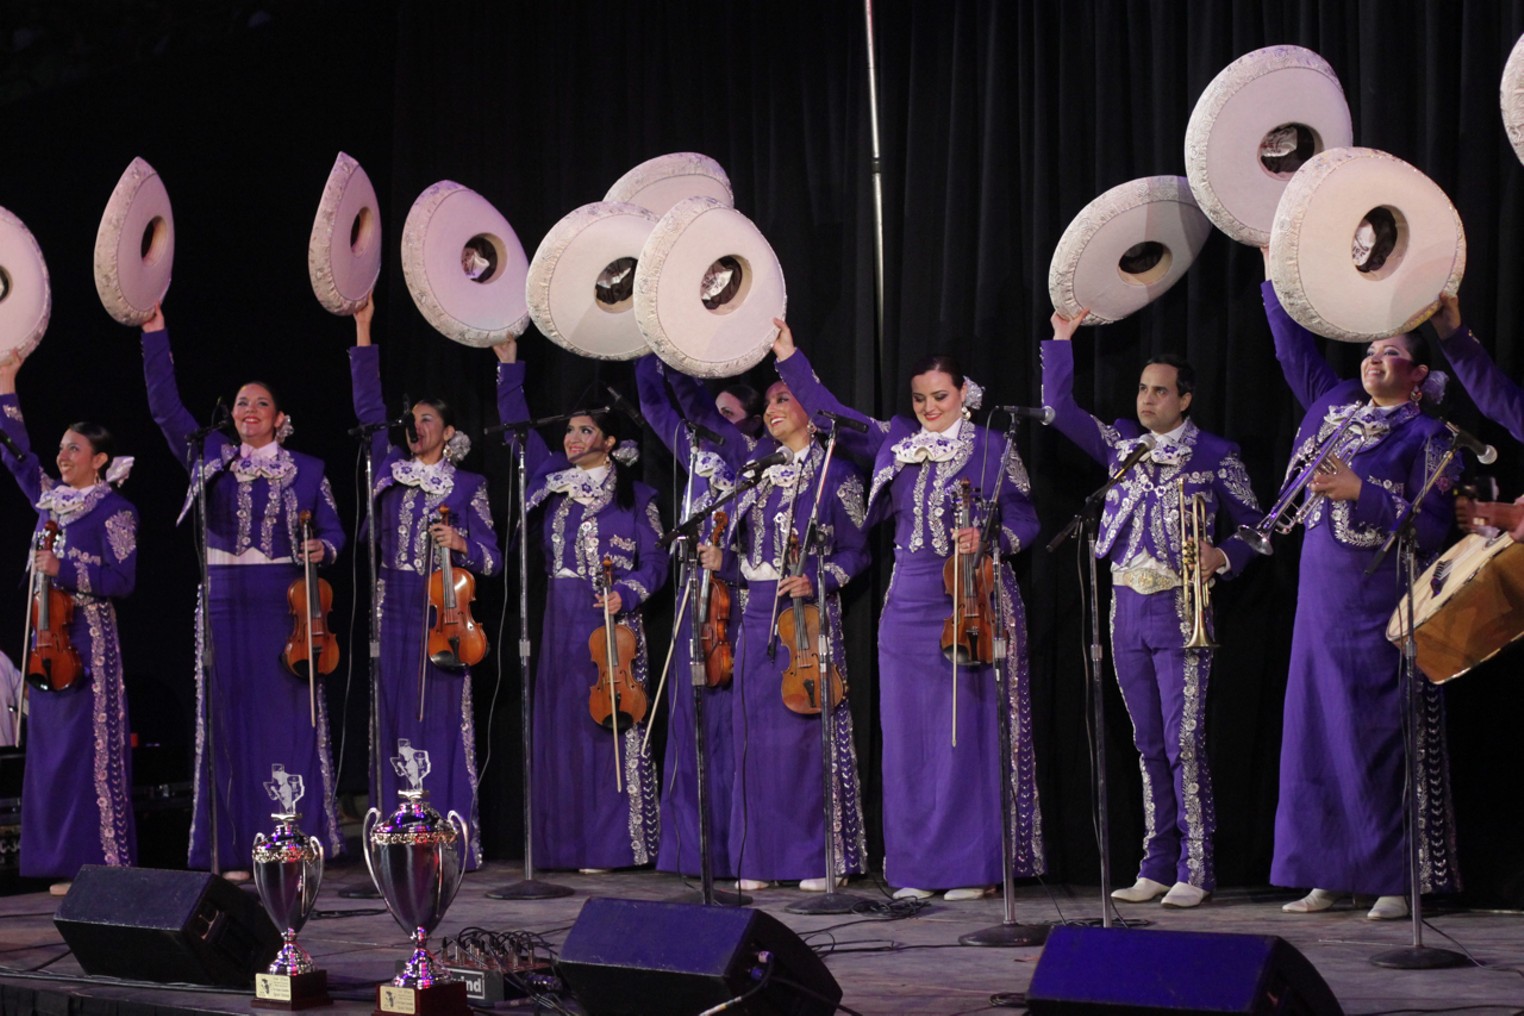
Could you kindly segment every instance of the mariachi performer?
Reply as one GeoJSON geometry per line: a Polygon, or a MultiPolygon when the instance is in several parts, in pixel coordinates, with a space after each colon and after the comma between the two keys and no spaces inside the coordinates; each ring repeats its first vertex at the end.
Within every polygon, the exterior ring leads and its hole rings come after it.
{"type": "MultiPolygon", "coordinates": [[[[734,770],[729,822],[730,853],[743,890],[761,890],[776,881],[798,881],[805,892],[830,892],[833,880],[866,870],[866,843],[850,710],[845,695],[847,671],[841,625],[840,589],[870,563],[864,532],[866,509],[862,477],[843,459],[835,458],[821,488],[826,450],[814,440],[815,427],[784,381],[767,389],[763,417],[769,436],[756,450],[762,454],[781,449],[787,461],[766,467],[761,482],[735,501],[735,520],[728,543],[736,560],[726,563],[719,547],[706,545],[701,552],[705,568],[740,571],[742,612],[736,643],[736,698],[733,718],[734,770]],[[833,794],[836,871],[822,875],[825,813],[820,707],[832,701],[831,785],[833,794]],[[840,672],[840,686],[830,697],[802,685],[809,664],[799,658],[801,644],[818,655],[818,639],[807,636],[809,610],[830,633],[830,661],[816,659],[816,673],[828,673],[827,662],[840,672]],[[802,548],[817,494],[817,546],[802,548]],[[824,583],[823,596],[817,596],[817,579],[824,583]]],[[[735,427],[727,440],[734,470],[743,468],[744,446],[735,427]]]]}
{"type": "Polygon", "coordinates": [[[321,788],[318,834],[331,857],[341,852],[325,695],[316,695],[316,724],[311,723],[308,681],[294,677],[282,663],[282,650],[292,631],[287,590],[304,577],[303,560],[330,564],[344,545],[344,536],[321,460],[283,447],[292,423],[268,385],[251,381],[238,389],[231,413],[238,442],[215,429],[205,435],[200,461],[190,461],[199,428],[180,398],[163,312],[157,309],[141,328],[149,408],[176,459],[187,465],[192,481],[182,518],[200,495],[206,500],[205,547],[208,582],[197,611],[205,611],[207,644],[198,644],[198,653],[211,667],[198,666],[195,801],[188,856],[191,869],[211,865],[211,794],[216,794],[217,863],[234,880],[245,880],[255,834],[269,827],[270,803],[264,784],[276,762],[321,788]],[[314,536],[302,539],[299,516],[310,512],[314,536]]]}
{"type": "MultiPolygon", "coordinates": [[[[669,721],[661,799],[661,836],[656,868],[689,876],[701,872],[693,695],[690,689],[691,676],[689,627],[693,620],[687,604],[679,602],[684,620],[676,632],[668,675],[669,721]]],[[[647,355],[636,361],[636,382],[642,416],[681,464],[691,466],[682,501],[684,517],[701,510],[734,488],[734,472],[723,456],[691,426],[678,407],[674,389],[685,389],[690,398],[710,402],[699,381],[664,366],[655,355],[647,355]]],[[[704,692],[706,795],[711,830],[710,849],[713,874],[728,878],[734,877],[727,840],[734,761],[732,753],[732,676],[726,675],[720,683],[711,680],[704,692]]],[[[732,604],[727,622],[732,630],[739,619],[739,606],[732,604]]],[[[725,410],[715,408],[711,400],[710,417],[725,410]]]]}
{"type": "Polygon", "coordinates": [[[1096,550],[1097,557],[1111,560],[1113,597],[1110,629],[1115,670],[1131,720],[1142,773],[1145,828],[1144,853],[1135,885],[1113,891],[1114,899],[1142,903],[1163,896],[1163,906],[1186,908],[1199,905],[1215,888],[1212,839],[1215,815],[1206,739],[1206,701],[1212,661],[1209,583],[1213,576],[1235,577],[1256,554],[1242,539],[1230,538],[1219,548],[1211,543],[1217,515],[1225,514],[1233,528],[1258,522],[1260,513],[1236,445],[1201,429],[1189,417],[1194,402],[1195,372],[1184,359],[1167,354],[1152,358],[1143,368],[1136,395],[1137,420],[1119,419],[1108,425],[1079,407],[1073,396],[1073,336],[1085,315],[1068,318],[1053,314],[1054,339],[1042,344],[1043,402],[1055,412],[1054,425],[1094,459],[1114,472],[1135,452],[1144,433],[1154,435],[1152,450],[1107,493],[1096,550]]]}
{"type": "MultiPolygon", "coordinates": [[[[136,854],[128,717],[114,600],[130,595],[135,585],[138,513],[113,487],[126,478],[133,459],[115,456],[112,436],[103,426],[78,422],[66,429],[57,453],[58,481],[47,475],[30,445],[14,385],[23,355],[15,349],[0,360],[0,427],[6,440],[5,463],[37,513],[37,533],[56,526],[51,549],[34,548],[31,567],[72,605],[72,617],[64,632],[75,656],[69,660],[32,658],[32,649],[45,650],[36,628],[23,669],[28,672],[26,758],[21,817],[20,872],[24,877],[57,879],[50,891],[60,896],[83,864],[133,865],[136,854]],[[35,661],[40,679],[31,676],[35,661]],[[69,668],[76,672],[64,683],[69,668]]],[[[63,650],[55,635],[52,650],[63,650]]]]}
{"type": "MultiPolygon", "coordinates": [[[[597,872],[652,863],[658,851],[660,826],[655,768],[644,745],[644,716],[635,696],[616,691],[604,701],[629,707],[630,716],[591,716],[590,686],[599,685],[599,670],[589,655],[590,637],[604,628],[606,613],[633,636],[634,657],[623,661],[642,692],[647,684],[647,657],[641,607],[667,580],[668,557],[659,544],[662,529],[653,489],[634,480],[608,413],[581,414],[567,420],[561,453],[551,453],[537,433],[529,429],[526,438],[529,507],[543,509],[544,547],[549,580],[534,699],[534,854],[545,867],[597,872]],[[599,592],[605,558],[612,562],[613,582],[607,592],[599,592]]],[[[493,347],[498,357],[498,404],[503,423],[519,423],[531,418],[524,392],[525,366],[517,360],[517,342],[513,338],[493,347]]]]}
{"type": "Polygon", "coordinates": [[[912,367],[910,386],[915,417],[876,422],[837,401],[818,379],[782,321],[775,347],[779,374],[808,413],[835,412],[869,424],[864,436],[842,435],[843,445],[874,462],[869,501],[869,520],[893,519],[895,546],[894,575],[880,619],[880,664],[884,802],[885,874],[902,897],[927,898],[943,888],[949,900],[977,899],[991,893],[1003,876],[1001,778],[1012,780],[1014,871],[1022,878],[1042,873],[1044,862],[1030,717],[1024,610],[1012,571],[1004,566],[1000,576],[1007,613],[1003,620],[1014,647],[1004,702],[998,698],[990,666],[961,664],[956,669],[940,649],[940,635],[954,602],[944,589],[943,568],[951,553],[976,554],[980,543],[979,517],[967,528],[956,529],[953,499],[964,478],[980,496],[991,497],[999,490],[998,537],[1002,554],[1014,554],[1036,536],[1039,528],[1025,468],[1013,446],[1002,458],[1001,437],[971,422],[968,384],[951,356],[929,357],[912,367]],[[1013,733],[1011,758],[1000,759],[998,721],[999,709],[1009,710],[1013,733]]]}
{"type": "MultiPolygon", "coordinates": [[[[470,450],[470,439],[455,427],[453,411],[443,399],[423,399],[403,410],[414,418],[405,449],[390,444],[384,427],[373,432],[370,441],[378,519],[377,542],[381,654],[377,684],[379,742],[370,750],[391,753],[401,737],[430,755],[429,798],[443,815],[454,810],[466,818],[471,840],[467,863],[473,869],[481,864],[473,698],[468,649],[485,645],[485,633],[465,631],[464,648],[436,653],[426,649],[425,633],[439,628],[447,605],[434,602],[428,589],[442,553],[449,553],[451,568],[486,577],[500,573],[502,560],[492,520],[485,476],[456,468],[470,450]]],[[[375,304],[369,299],[355,312],[356,344],[350,355],[354,408],[361,425],[384,425],[388,417],[382,397],[379,352],[370,339],[375,304]]],[[[381,765],[382,788],[372,788],[372,801],[395,801],[400,781],[390,765],[381,765]]],[[[471,622],[469,604],[455,605],[471,622]]]]}
{"type": "MultiPolygon", "coordinates": [[[[1268,278],[1261,290],[1282,371],[1305,412],[1287,474],[1289,485],[1306,478],[1305,534],[1300,560],[1298,593],[1286,701],[1271,881],[1277,885],[1316,888],[1282,908],[1290,913],[1322,912],[1347,893],[1377,897],[1369,919],[1399,919],[1407,915],[1408,860],[1404,846],[1405,718],[1400,652],[1386,638],[1388,623],[1400,597],[1399,554],[1386,554],[1374,575],[1365,575],[1374,555],[1442,458],[1449,437],[1441,423],[1422,414],[1419,404],[1442,394],[1442,379],[1427,366],[1427,344],[1414,332],[1371,342],[1358,379],[1340,381],[1318,351],[1315,336],[1287,314],[1268,278]],[[1313,463],[1326,450],[1323,469],[1313,463]]],[[[1423,891],[1444,891],[1458,886],[1439,689],[1421,680],[1424,705],[1415,738],[1420,756],[1419,829],[1423,891]]],[[[1423,503],[1416,520],[1420,562],[1438,553],[1453,522],[1449,495],[1460,468],[1454,461],[1423,503]]]]}

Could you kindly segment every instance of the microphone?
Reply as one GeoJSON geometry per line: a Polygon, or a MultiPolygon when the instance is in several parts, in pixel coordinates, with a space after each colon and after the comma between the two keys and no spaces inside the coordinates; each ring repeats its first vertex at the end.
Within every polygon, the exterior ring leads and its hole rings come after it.
{"type": "Polygon", "coordinates": [[[1444,426],[1451,432],[1454,443],[1465,448],[1474,454],[1480,464],[1489,465],[1497,459],[1497,452],[1495,447],[1485,444],[1478,438],[1463,430],[1454,424],[1447,421],[1444,426]]]}
{"type": "Polygon", "coordinates": [[[1051,425],[1056,417],[1055,411],[1050,407],[1046,406],[1034,407],[1010,406],[996,406],[994,412],[1003,412],[1014,417],[1036,420],[1044,426],[1051,425]]]}
{"type": "Polygon", "coordinates": [[[23,458],[23,454],[10,436],[2,429],[0,429],[0,443],[13,457],[19,461],[23,458]]]}
{"type": "Polygon", "coordinates": [[[741,467],[740,472],[753,474],[773,465],[786,464],[793,460],[793,453],[786,447],[780,447],[771,453],[758,459],[747,462],[741,467]]]}
{"type": "Polygon", "coordinates": [[[645,421],[637,408],[620,395],[616,389],[606,384],[605,389],[613,401],[613,406],[626,416],[638,427],[645,427],[645,421]]]}
{"type": "Polygon", "coordinates": [[[1157,441],[1156,437],[1151,433],[1147,433],[1138,439],[1138,444],[1113,474],[1114,479],[1119,478],[1128,472],[1151,453],[1157,441]]]}
{"type": "Polygon", "coordinates": [[[726,443],[724,437],[702,425],[692,421],[684,420],[684,425],[688,428],[691,435],[699,439],[706,440],[717,446],[722,446],[726,443]]]}
{"type": "Polygon", "coordinates": [[[827,418],[839,426],[861,433],[867,433],[868,425],[864,422],[848,416],[821,409],[816,415],[827,418]]]}
{"type": "Polygon", "coordinates": [[[418,443],[418,433],[416,427],[416,423],[412,408],[413,402],[405,392],[400,420],[405,432],[409,445],[418,443]]]}
{"type": "Polygon", "coordinates": [[[230,413],[223,400],[220,396],[216,402],[210,423],[193,431],[186,443],[198,442],[213,433],[224,429],[231,421],[230,413]]]}

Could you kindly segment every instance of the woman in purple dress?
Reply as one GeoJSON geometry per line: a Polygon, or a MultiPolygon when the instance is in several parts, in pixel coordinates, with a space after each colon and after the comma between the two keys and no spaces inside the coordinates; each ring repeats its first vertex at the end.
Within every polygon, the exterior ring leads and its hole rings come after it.
{"type": "MultiPolygon", "coordinates": [[[[636,654],[631,668],[634,680],[645,687],[648,671],[641,606],[667,580],[668,556],[659,543],[662,529],[653,489],[636,482],[616,456],[615,419],[601,413],[576,415],[567,421],[561,453],[552,453],[533,429],[527,435],[528,502],[531,510],[540,509],[548,584],[533,702],[534,855],[546,868],[579,869],[589,873],[649,864],[657,858],[660,826],[655,768],[644,745],[645,721],[629,725],[616,740],[613,733],[590,716],[589,693],[599,674],[589,652],[589,638],[604,625],[604,606],[635,636],[636,654]],[[613,562],[614,582],[606,596],[594,590],[605,556],[613,562]]],[[[529,420],[524,364],[517,362],[516,339],[493,347],[499,358],[498,395],[500,417],[506,424],[529,420]]]]}
{"type": "Polygon", "coordinates": [[[114,600],[129,595],[135,586],[137,510],[113,488],[131,466],[131,458],[114,458],[111,434],[98,424],[76,422],[63,435],[56,460],[61,479],[49,477],[31,450],[14,383],[22,359],[14,350],[0,361],[0,426],[9,442],[4,461],[37,513],[37,531],[50,521],[60,528],[51,551],[35,549],[32,566],[74,601],[74,615],[67,632],[83,673],[66,689],[29,688],[19,868],[24,877],[62,879],[51,887],[54,895],[65,893],[82,864],[132,865],[136,854],[128,717],[114,600]]]}
{"type": "Polygon", "coordinates": [[[880,679],[884,801],[885,875],[903,897],[926,898],[943,889],[950,900],[976,899],[990,893],[1002,877],[1002,778],[1012,780],[1014,870],[1022,878],[1042,873],[1044,863],[1029,700],[1024,609],[1010,566],[1001,569],[1005,622],[1014,650],[1008,666],[1006,699],[1000,700],[989,665],[958,665],[956,672],[940,648],[941,629],[953,606],[943,582],[943,565],[955,549],[967,554],[979,548],[979,517],[967,528],[955,529],[954,499],[961,480],[968,479],[977,498],[998,498],[998,530],[1002,554],[1014,554],[1036,537],[1039,528],[1026,471],[1014,447],[1003,455],[1002,437],[972,423],[965,405],[965,380],[951,357],[931,357],[913,368],[910,386],[915,417],[876,422],[837,401],[817,378],[783,322],[774,346],[779,373],[807,411],[840,413],[869,424],[865,435],[851,438],[851,448],[875,463],[869,498],[869,519],[894,521],[895,568],[880,620],[880,679]],[[1000,759],[998,723],[1001,708],[1009,713],[1012,733],[1011,758],[1000,759]]]}
{"type": "MultiPolygon", "coordinates": [[[[797,880],[804,891],[826,892],[831,878],[865,871],[866,847],[850,709],[845,696],[832,712],[833,739],[829,761],[835,820],[836,872],[826,873],[820,715],[792,712],[783,699],[785,671],[794,663],[791,646],[772,638],[779,616],[790,611],[793,599],[818,600],[831,635],[831,661],[846,682],[848,671],[841,632],[840,588],[870,563],[863,531],[866,513],[863,480],[843,459],[833,459],[823,487],[824,449],[816,441],[809,416],[782,381],[767,389],[763,418],[770,437],[758,451],[786,450],[788,461],[767,467],[760,483],[736,500],[729,547],[739,560],[741,617],[736,639],[735,698],[731,735],[735,748],[729,831],[730,852],[743,890],[760,890],[775,881],[797,880]],[[817,494],[819,498],[817,530],[821,543],[811,548],[796,575],[789,553],[804,539],[817,494]],[[816,597],[817,579],[823,583],[824,597],[816,597]]],[[[704,567],[717,571],[723,565],[721,549],[710,545],[702,550],[704,567]]],[[[733,467],[741,469],[739,447],[733,467]]]]}
{"type": "Polygon", "coordinates": [[[331,857],[343,851],[335,800],[325,695],[317,694],[317,724],[310,722],[309,685],[286,670],[279,657],[292,629],[286,590],[303,575],[302,559],[330,564],[344,545],[344,536],[321,460],[282,447],[291,423],[267,385],[253,381],[239,388],[231,411],[238,442],[215,430],[205,436],[199,461],[190,461],[198,423],[180,400],[163,312],[157,311],[143,326],[144,369],[150,410],[176,459],[186,465],[193,481],[181,517],[190,510],[199,490],[205,493],[209,600],[201,603],[208,625],[198,628],[196,771],[188,863],[191,868],[211,867],[211,795],[216,795],[217,866],[235,880],[246,879],[255,834],[270,827],[271,798],[265,787],[275,764],[303,778],[305,787],[304,810],[331,857]],[[301,512],[311,512],[315,535],[303,543],[298,522],[301,512]]]}
{"type": "MultiPolygon", "coordinates": [[[[1339,445],[1332,471],[1316,473],[1307,488],[1312,506],[1306,518],[1284,720],[1271,882],[1288,887],[1318,887],[1282,908],[1294,914],[1326,910],[1347,892],[1377,897],[1370,919],[1398,919],[1408,914],[1404,792],[1406,765],[1400,653],[1385,635],[1400,596],[1399,553],[1388,553],[1375,574],[1365,575],[1375,554],[1440,461],[1447,443],[1444,425],[1419,411],[1429,373],[1424,345],[1417,335],[1401,335],[1371,343],[1358,379],[1340,381],[1317,349],[1315,336],[1287,315],[1268,280],[1261,290],[1283,373],[1305,413],[1286,476],[1295,478],[1330,439],[1339,445]],[[1345,422],[1347,443],[1332,437],[1345,422]]],[[[1421,680],[1419,827],[1423,891],[1443,891],[1457,886],[1439,689],[1421,680]]],[[[1454,461],[1422,503],[1416,526],[1420,563],[1439,552],[1453,521],[1450,495],[1460,464],[1454,461]]]]}
{"type": "MultiPolygon", "coordinates": [[[[381,520],[377,536],[380,659],[377,678],[379,743],[381,788],[372,787],[372,799],[384,811],[396,802],[400,780],[387,760],[401,739],[429,753],[431,772],[425,786],[432,803],[443,815],[455,810],[466,819],[470,837],[467,866],[474,870],[481,861],[471,671],[437,666],[425,652],[423,634],[431,619],[427,587],[441,550],[448,549],[453,566],[483,577],[500,574],[502,562],[483,476],[456,468],[471,447],[468,437],[454,428],[451,407],[441,399],[425,399],[408,408],[415,421],[405,449],[389,444],[385,428],[372,432],[371,445],[377,517],[381,520]],[[441,510],[447,510],[449,522],[440,521],[441,510]]],[[[370,341],[374,304],[369,300],[355,313],[356,345],[350,356],[354,408],[361,425],[383,424],[388,417],[382,396],[379,351],[370,341]]]]}

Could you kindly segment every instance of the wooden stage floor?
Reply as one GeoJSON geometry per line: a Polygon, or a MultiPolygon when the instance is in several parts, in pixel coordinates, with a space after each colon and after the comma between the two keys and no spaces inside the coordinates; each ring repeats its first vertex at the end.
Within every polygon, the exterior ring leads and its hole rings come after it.
{"type": "MultiPolygon", "coordinates": [[[[1425,944],[1449,946],[1448,935],[1472,954],[1482,966],[1421,972],[1386,970],[1368,963],[1370,955],[1411,943],[1411,921],[1372,923],[1348,902],[1320,915],[1285,915],[1278,908],[1290,893],[1226,890],[1195,911],[1168,911],[1156,905],[1126,906],[1124,917],[1150,920],[1152,929],[1280,935],[1312,961],[1348,1013],[1435,1012],[1524,1013],[1524,914],[1429,910],[1425,944]]],[[[890,920],[882,916],[804,917],[785,913],[783,907],[803,897],[795,889],[779,888],[757,893],[755,905],[779,918],[821,953],[844,992],[843,1004],[863,1014],[952,1014],[1012,1011],[991,1006],[991,996],[1025,991],[1041,954],[1039,948],[995,949],[958,946],[960,934],[1001,922],[1000,899],[948,905],[939,899],[912,917],[890,920]]],[[[85,977],[50,920],[59,900],[43,892],[0,897],[0,1007],[4,1012],[251,1013],[248,994],[119,984],[85,977]]],[[[370,883],[363,865],[350,863],[329,870],[316,912],[300,939],[328,974],[338,1002],[321,1013],[369,1013],[373,1010],[374,984],[391,976],[396,961],[407,956],[406,938],[379,902],[339,898],[340,889],[370,883]]],[[[545,876],[576,889],[573,896],[547,901],[513,903],[490,900],[482,894],[519,877],[516,866],[494,864],[469,876],[431,944],[466,927],[537,932],[558,947],[589,895],[665,900],[683,889],[677,877],[645,871],[594,876],[560,873],[545,876]]],[[[1080,921],[1100,916],[1096,889],[1023,885],[1018,894],[1018,920],[1030,923],[1080,921]]],[[[851,891],[881,902],[887,901],[878,882],[861,878],[851,891]]],[[[535,1012],[523,1003],[504,1012],[535,1012]]]]}

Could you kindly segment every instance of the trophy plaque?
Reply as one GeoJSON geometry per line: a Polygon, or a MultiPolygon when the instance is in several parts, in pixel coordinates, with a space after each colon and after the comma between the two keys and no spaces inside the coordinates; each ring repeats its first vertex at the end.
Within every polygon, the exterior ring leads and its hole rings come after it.
{"type": "Polygon", "coordinates": [[[399,790],[400,803],[387,819],[374,807],[368,811],[364,826],[365,855],[372,879],[398,924],[411,936],[415,950],[391,983],[378,985],[375,1015],[410,1014],[417,1016],[470,1016],[466,987],[426,950],[427,937],[437,926],[457,892],[465,870],[466,822],[453,810],[446,820],[428,802],[422,784],[430,769],[428,751],[414,748],[407,739],[398,739],[398,755],[390,760],[395,772],[410,785],[399,790]]]}
{"type": "Polygon", "coordinates": [[[324,850],[318,837],[305,835],[298,826],[297,803],[304,793],[303,776],[287,772],[283,763],[272,764],[272,779],[263,786],[277,806],[274,831],[268,836],[256,833],[252,855],[252,875],[260,900],[277,928],[283,929],[283,945],[266,972],[255,974],[255,1007],[294,1010],[330,1004],[325,971],[316,968],[310,955],[296,942],[296,935],[308,918],[316,902],[324,870],[324,850]]]}

